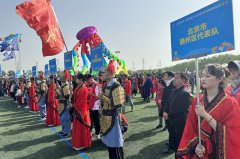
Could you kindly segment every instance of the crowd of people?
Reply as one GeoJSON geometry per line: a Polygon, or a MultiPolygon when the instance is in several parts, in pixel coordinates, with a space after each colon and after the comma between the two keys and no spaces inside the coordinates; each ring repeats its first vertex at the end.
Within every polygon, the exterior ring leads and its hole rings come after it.
{"type": "Polygon", "coordinates": [[[115,76],[115,65],[109,65],[104,72],[99,72],[98,76],[86,75],[79,73],[75,76],[70,76],[67,70],[58,75],[52,75],[45,78],[42,73],[37,77],[23,77],[19,79],[3,78],[0,84],[0,96],[6,95],[11,96],[18,106],[18,108],[23,107],[32,111],[39,111],[42,120],[46,120],[46,126],[49,127],[62,125],[62,130],[58,133],[64,137],[72,136],[72,147],[76,150],[80,150],[91,147],[91,141],[96,140],[101,138],[108,150],[110,159],[124,159],[124,153],[123,149],[124,143],[123,133],[127,131],[128,127],[128,122],[125,116],[127,103],[131,106],[131,112],[135,111],[135,106],[133,100],[139,92],[144,103],[149,103],[151,99],[155,100],[158,112],[159,121],[156,129],[162,128],[162,131],[168,131],[169,137],[165,153],[175,153],[175,158],[194,159],[194,158],[219,159],[225,158],[230,159],[237,159],[240,155],[240,140],[237,135],[240,133],[240,61],[230,61],[227,67],[216,64],[210,64],[205,66],[201,73],[201,87],[202,91],[199,102],[194,97],[194,87],[196,83],[196,79],[194,73],[179,72],[174,73],[170,71],[159,74],[133,75],[129,76],[125,75],[115,76]],[[201,146],[199,143],[199,137],[198,116],[200,117],[201,146]]]}

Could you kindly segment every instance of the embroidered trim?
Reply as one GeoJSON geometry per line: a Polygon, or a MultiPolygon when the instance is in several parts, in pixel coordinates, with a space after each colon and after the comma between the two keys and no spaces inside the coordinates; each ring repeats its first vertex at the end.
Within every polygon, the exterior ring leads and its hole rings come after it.
{"type": "MultiPolygon", "coordinates": [[[[202,98],[202,102],[203,106],[209,105],[205,108],[207,113],[210,113],[217,108],[220,103],[227,97],[226,93],[224,91],[222,92],[213,99],[212,102],[208,103],[206,98],[203,98],[207,96],[205,96],[202,98]]],[[[203,121],[207,121],[205,119],[201,118],[201,125],[205,122],[203,121]]]]}
{"type": "Polygon", "coordinates": [[[195,149],[198,143],[198,137],[193,138],[190,142],[189,141],[186,148],[184,149],[178,149],[176,155],[177,158],[182,158],[180,157],[184,156],[188,154],[191,154],[195,152],[195,149]]]}
{"type": "Polygon", "coordinates": [[[224,91],[223,90],[220,94],[219,92],[219,96],[218,94],[209,104],[206,97],[206,95],[203,95],[205,96],[201,99],[203,99],[203,103],[207,112],[209,113],[210,112],[223,100],[226,95],[224,91]]]}
{"type": "Polygon", "coordinates": [[[201,132],[206,136],[209,138],[210,138],[211,134],[201,128],[201,132]]]}
{"type": "Polygon", "coordinates": [[[219,123],[217,123],[216,136],[216,156],[217,158],[215,159],[224,159],[226,158],[225,154],[226,156],[225,149],[225,126],[219,123]]]}

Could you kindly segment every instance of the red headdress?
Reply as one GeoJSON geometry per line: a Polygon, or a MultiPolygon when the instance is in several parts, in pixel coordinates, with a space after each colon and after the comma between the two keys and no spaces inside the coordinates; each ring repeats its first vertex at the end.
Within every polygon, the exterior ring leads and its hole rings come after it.
{"type": "Polygon", "coordinates": [[[112,74],[116,73],[115,72],[115,69],[114,60],[110,60],[107,70],[108,71],[112,74]]]}
{"type": "Polygon", "coordinates": [[[44,78],[44,73],[42,72],[39,76],[39,77],[42,81],[44,78]]]}
{"type": "Polygon", "coordinates": [[[64,75],[66,80],[69,80],[69,71],[68,70],[64,70],[64,75]]]}

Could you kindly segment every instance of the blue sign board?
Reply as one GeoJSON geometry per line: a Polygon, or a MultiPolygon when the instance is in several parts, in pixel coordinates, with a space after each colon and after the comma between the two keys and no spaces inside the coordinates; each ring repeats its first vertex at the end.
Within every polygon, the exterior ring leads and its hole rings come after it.
{"type": "Polygon", "coordinates": [[[16,78],[15,71],[12,72],[12,77],[15,78],[16,78]]]}
{"type": "Polygon", "coordinates": [[[0,64],[0,76],[2,76],[2,68],[0,64]]]}
{"type": "Polygon", "coordinates": [[[65,53],[64,54],[64,66],[65,70],[71,70],[72,68],[72,51],[70,51],[65,53]]]}
{"type": "Polygon", "coordinates": [[[37,71],[36,66],[33,66],[32,69],[32,76],[35,77],[37,76],[37,71]]]}
{"type": "Polygon", "coordinates": [[[183,59],[187,59],[200,57],[204,56],[233,50],[235,49],[234,38],[233,12],[232,4],[232,0],[220,0],[208,6],[193,13],[171,23],[171,34],[172,56],[172,60],[175,61],[183,59]]]}
{"type": "Polygon", "coordinates": [[[44,70],[44,76],[48,76],[48,64],[46,64],[44,70]]]}
{"type": "Polygon", "coordinates": [[[57,71],[56,58],[49,60],[50,74],[55,74],[57,71]]]}
{"type": "Polygon", "coordinates": [[[21,76],[21,71],[19,70],[18,69],[15,75],[16,78],[20,78],[21,76]]]}
{"type": "Polygon", "coordinates": [[[26,70],[25,76],[28,77],[29,73],[29,70],[26,70]]]}
{"type": "Polygon", "coordinates": [[[91,67],[92,71],[96,71],[103,70],[104,68],[104,64],[106,64],[106,62],[103,56],[103,51],[102,46],[103,48],[102,44],[99,45],[91,49],[91,57],[90,55],[91,67]]]}

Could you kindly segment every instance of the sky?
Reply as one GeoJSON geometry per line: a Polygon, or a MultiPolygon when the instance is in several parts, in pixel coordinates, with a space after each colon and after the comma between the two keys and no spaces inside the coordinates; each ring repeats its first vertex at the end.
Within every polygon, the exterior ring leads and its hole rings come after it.
{"type": "MultiPolygon", "coordinates": [[[[119,57],[126,61],[129,70],[135,70],[142,69],[144,60],[144,69],[149,69],[169,66],[173,64],[171,57],[171,42],[170,23],[178,19],[204,7],[216,1],[217,0],[130,0],[56,0],[52,0],[52,4],[58,19],[59,25],[63,33],[68,48],[70,51],[78,41],[76,35],[78,31],[87,26],[96,26],[99,35],[107,47],[111,52],[120,51],[119,57]]],[[[63,68],[63,59],[65,50],[56,56],[48,57],[42,57],[42,51],[41,40],[33,29],[29,27],[25,21],[15,12],[15,6],[27,0],[1,0],[0,21],[0,37],[5,37],[12,33],[22,33],[22,42],[20,45],[20,54],[17,55],[17,64],[20,56],[21,62],[21,68],[25,70],[30,69],[37,64],[39,70],[44,70],[44,66],[50,59],[55,58],[59,61],[58,64],[60,68],[63,68]]],[[[236,50],[232,53],[238,53],[240,49],[239,45],[239,38],[240,18],[239,14],[240,6],[240,0],[233,0],[236,50]]],[[[10,60],[4,62],[0,61],[3,70],[15,69],[15,60],[10,60]]],[[[80,66],[83,64],[80,59],[80,66]]]]}

